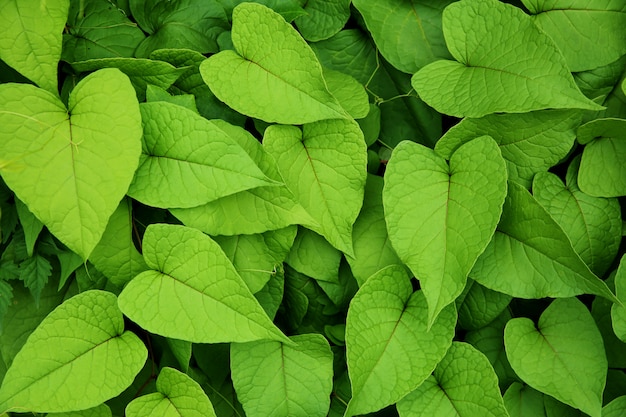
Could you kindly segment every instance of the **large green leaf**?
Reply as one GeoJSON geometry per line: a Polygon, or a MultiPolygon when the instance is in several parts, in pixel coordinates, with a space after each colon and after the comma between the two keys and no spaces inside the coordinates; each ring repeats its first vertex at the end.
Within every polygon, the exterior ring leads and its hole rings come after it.
{"type": "Polygon", "coordinates": [[[198,230],[176,225],[152,224],[146,230],[143,241],[143,252],[146,263],[152,269],[138,274],[122,291],[119,298],[119,304],[124,314],[148,331],[167,337],[199,343],[242,342],[264,339],[288,340],[267,316],[218,244],[198,230]]]}
{"type": "Polygon", "coordinates": [[[127,77],[115,69],[105,69],[89,75],[76,86],[70,96],[68,109],[55,95],[30,85],[0,84],[0,152],[2,159],[0,171],[5,182],[54,235],[72,250],[86,259],[101,238],[109,218],[126,192],[138,163],[141,147],[141,117],[134,91],[127,77]]]}
{"type": "Polygon", "coordinates": [[[366,0],[354,0],[353,3],[362,15],[368,28],[382,55],[396,68],[407,73],[413,73],[428,64],[436,60],[450,57],[442,32],[442,11],[454,0],[432,0],[422,1],[412,0],[408,1],[398,0],[372,1],[366,0]]]}
{"type": "Polygon", "coordinates": [[[212,56],[200,65],[200,71],[205,81],[218,98],[240,113],[270,122],[289,124],[303,124],[325,119],[350,117],[328,90],[322,74],[322,69],[314,53],[293,27],[286,22],[279,14],[262,5],[251,3],[244,3],[237,6],[233,12],[232,40],[236,51],[226,50],[212,56]]]}
{"type": "Polygon", "coordinates": [[[541,316],[536,327],[532,320],[525,318],[512,319],[506,326],[504,337],[507,355],[512,367],[522,380],[532,387],[576,408],[581,410],[593,417],[601,416],[602,397],[607,371],[607,362],[601,335],[591,315],[585,306],[575,298],[555,299],[541,316]]]}
{"type": "Polygon", "coordinates": [[[290,338],[296,345],[286,346],[279,342],[265,341],[231,345],[231,358],[232,380],[238,396],[248,417],[326,417],[330,404],[330,395],[332,387],[333,359],[329,344],[323,336],[318,334],[302,334],[290,338]]]}
{"type": "Polygon", "coordinates": [[[199,384],[187,375],[173,368],[164,367],[160,372],[156,382],[157,392],[149,394],[136,398],[127,405],[125,412],[126,417],[148,417],[152,416],[171,417],[216,417],[215,411],[209,399],[199,384]]]}
{"type": "Polygon", "coordinates": [[[325,237],[333,246],[347,254],[352,254],[352,227],[357,217],[362,204],[367,173],[366,169],[367,157],[366,145],[357,123],[346,120],[327,120],[304,125],[302,129],[292,126],[273,125],[267,128],[263,143],[268,153],[274,157],[286,184],[302,207],[319,223],[319,227],[311,225],[311,229],[325,237]]]}
{"type": "Polygon", "coordinates": [[[534,23],[551,37],[562,52],[571,71],[576,72],[589,70],[606,65],[616,60],[626,53],[626,4],[620,1],[608,0],[596,0],[592,2],[585,0],[521,0],[534,17],[534,23]]]}
{"type": "Polygon", "coordinates": [[[30,336],[13,361],[0,389],[0,410],[43,412],[77,411],[93,407],[118,395],[131,384],[147,359],[147,350],[141,341],[134,333],[124,330],[124,322],[122,314],[117,306],[117,296],[108,292],[93,290],[76,295],[59,306],[47,316],[30,336]]]}
{"type": "Polygon", "coordinates": [[[456,149],[464,143],[482,135],[491,136],[498,144],[507,164],[508,178],[529,188],[535,173],[545,171],[565,158],[573,146],[576,134],[575,130],[580,124],[580,111],[570,110],[547,110],[518,114],[498,114],[488,115],[478,119],[466,118],[448,130],[435,146],[436,152],[448,159],[456,149]]]}
{"type": "Polygon", "coordinates": [[[567,234],[575,250],[597,276],[602,276],[610,266],[618,251],[622,237],[622,229],[621,210],[618,200],[591,196],[580,191],[577,183],[578,169],[581,158],[577,157],[569,166],[566,178],[566,185],[554,174],[546,172],[538,173],[533,179],[533,192],[536,199],[551,215],[567,234]]]}
{"type": "Polygon", "coordinates": [[[498,387],[498,380],[487,358],[469,344],[458,342],[454,342],[431,376],[415,390],[398,402],[397,407],[400,417],[426,417],[435,416],[458,417],[509,417],[498,387]]]}
{"type": "Polygon", "coordinates": [[[34,82],[42,88],[57,95],[57,67],[61,56],[62,44],[62,34],[67,18],[70,4],[70,0],[52,0],[48,1],[34,0],[4,0],[0,7],[0,19],[3,28],[0,37],[0,59],[34,82]]]}
{"type": "Polygon", "coordinates": [[[599,295],[612,300],[616,299],[604,282],[593,273],[574,250],[568,237],[558,224],[527,190],[513,182],[509,182],[508,194],[503,207],[503,212],[494,237],[477,261],[470,274],[472,278],[488,288],[517,297],[527,298],[566,297],[586,293],[599,295]]]}
{"type": "Polygon", "coordinates": [[[409,277],[403,267],[394,265],[385,268],[370,277],[353,298],[347,315],[346,330],[347,363],[352,385],[352,397],[345,415],[350,416],[372,412],[394,403],[419,386],[432,372],[450,346],[454,333],[456,314],[454,305],[444,309],[427,331],[427,309],[426,300],[421,292],[413,292],[409,277]]]}
{"type": "Polygon", "coordinates": [[[498,223],[507,189],[506,182],[507,174],[505,164],[495,140],[485,136],[462,145],[451,157],[449,167],[444,159],[430,149],[412,142],[403,142],[394,149],[385,174],[385,186],[383,192],[383,201],[389,237],[395,250],[419,280],[429,307],[429,323],[432,323],[437,314],[463,291],[467,276],[477,258],[489,243],[498,223]]]}
{"type": "Polygon", "coordinates": [[[565,59],[550,37],[535,25],[532,18],[516,7],[496,0],[462,0],[447,7],[443,14],[443,29],[448,49],[457,61],[441,60],[429,64],[414,75],[412,83],[421,98],[439,112],[459,117],[478,117],[497,112],[519,113],[550,108],[575,108],[591,110],[602,110],[600,106],[585,97],[577,87],[569,71],[565,59]]]}

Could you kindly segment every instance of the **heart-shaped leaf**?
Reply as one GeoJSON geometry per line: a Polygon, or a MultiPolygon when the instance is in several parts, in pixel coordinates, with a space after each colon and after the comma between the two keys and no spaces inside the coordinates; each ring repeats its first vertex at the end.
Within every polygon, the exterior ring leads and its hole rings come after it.
{"type": "Polygon", "coordinates": [[[151,270],[140,273],[124,288],[119,298],[119,305],[124,314],[148,331],[167,337],[199,343],[241,342],[268,339],[290,342],[267,316],[218,244],[200,231],[179,225],[153,224],[146,229],[143,241],[143,252],[146,263],[151,270]]]}
{"type": "Polygon", "coordinates": [[[106,69],[94,73],[82,80],[72,91],[67,109],[57,97],[50,93],[30,85],[20,84],[0,84],[0,153],[2,157],[0,171],[5,182],[54,235],[72,250],[87,259],[104,232],[109,218],[126,192],[137,167],[141,150],[141,117],[135,93],[127,77],[117,69],[106,69]]]}
{"type": "Polygon", "coordinates": [[[9,410],[23,412],[27,411],[44,413],[82,410],[99,405],[103,402],[118,395],[131,384],[143,366],[148,354],[147,349],[135,334],[124,330],[124,321],[114,293],[92,290],[76,295],[59,306],[46,317],[30,336],[14,360],[3,381],[0,391],[0,411],[9,410]]]}
{"type": "Polygon", "coordinates": [[[346,417],[372,412],[394,403],[419,386],[430,374],[445,354],[452,341],[456,319],[455,306],[449,306],[441,312],[428,331],[427,326],[427,304],[422,292],[413,292],[410,280],[404,268],[396,265],[384,268],[369,278],[352,299],[348,312],[346,326],[346,341],[348,370],[352,384],[352,398],[349,402],[346,417]]]}
{"type": "Polygon", "coordinates": [[[575,298],[555,299],[541,316],[536,328],[532,320],[525,318],[515,318],[507,323],[504,337],[507,355],[512,367],[522,380],[532,387],[582,411],[593,417],[601,417],[602,395],[605,384],[607,372],[607,361],[603,345],[602,337],[591,315],[585,306],[575,298]]]}
{"type": "Polygon", "coordinates": [[[421,69],[413,76],[412,83],[421,98],[441,113],[459,117],[478,117],[497,112],[518,113],[551,108],[574,108],[592,110],[602,110],[603,108],[585,97],[576,85],[564,58],[552,39],[535,25],[532,18],[515,6],[495,0],[463,0],[451,4],[443,11],[443,32],[449,50],[456,61],[442,60],[434,62],[421,69]]]}
{"type": "Polygon", "coordinates": [[[420,282],[429,306],[429,323],[464,290],[467,276],[477,258],[488,244],[496,228],[506,193],[506,167],[497,145],[493,139],[485,136],[462,145],[452,156],[449,167],[444,159],[428,148],[409,141],[403,142],[394,149],[386,171],[383,201],[390,240],[399,257],[406,263],[420,282]]]}

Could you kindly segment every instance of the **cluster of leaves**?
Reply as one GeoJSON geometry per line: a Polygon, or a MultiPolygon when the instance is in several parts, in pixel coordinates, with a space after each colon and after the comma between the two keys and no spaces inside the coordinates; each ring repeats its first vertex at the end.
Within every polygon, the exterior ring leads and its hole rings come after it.
{"type": "Polygon", "coordinates": [[[620,198],[626,195],[626,4],[621,0],[402,0],[263,0],[0,0],[0,250],[0,413],[47,413],[51,416],[261,416],[440,416],[479,417],[571,416],[612,417],[626,414],[626,306],[626,267],[620,198]]]}

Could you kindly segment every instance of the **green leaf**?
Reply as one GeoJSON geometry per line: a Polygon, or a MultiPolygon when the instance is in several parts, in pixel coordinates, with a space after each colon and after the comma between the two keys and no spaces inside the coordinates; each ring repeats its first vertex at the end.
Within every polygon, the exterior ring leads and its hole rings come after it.
{"type": "Polygon", "coordinates": [[[145,37],[144,33],[138,28],[137,24],[130,21],[121,9],[112,6],[108,0],[91,0],[87,2],[76,0],[71,0],[69,14],[63,39],[62,60],[69,62],[75,62],[101,58],[132,57],[136,48],[145,37]]]}
{"type": "Polygon", "coordinates": [[[508,417],[498,386],[498,380],[487,358],[481,353],[468,344],[454,341],[446,354],[430,377],[414,391],[398,402],[397,407],[400,417],[424,417],[429,416],[472,417],[479,415],[485,417],[508,417]]]}
{"type": "Polygon", "coordinates": [[[135,55],[139,57],[148,57],[153,50],[169,48],[176,49],[191,49],[201,53],[218,52],[216,41],[218,35],[228,28],[228,22],[223,8],[216,0],[183,0],[162,2],[158,0],[129,0],[129,5],[134,18],[145,32],[150,35],[136,48],[135,55]]]}
{"type": "Polygon", "coordinates": [[[503,207],[503,212],[494,237],[477,261],[470,274],[473,279],[488,288],[517,297],[525,298],[566,297],[587,293],[599,295],[615,302],[615,297],[608,288],[587,266],[573,248],[568,237],[558,224],[527,190],[515,183],[509,182],[508,194],[503,207]]]}
{"type": "Polygon", "coordinates": [[[496,143],[491,138],[484,136],[462,145],[452,156],[449,167],[444,159],[428,148],[408,141],[402,143],[395,148],[386,170],[383,200],[389,237],[395,250],[419,280],[428,304],[429,325],[443,308],[454,301],[463,291],[467,276],[477,258],[489,243],[498,222],[506,192],[506,167],[496,143]]]}
{"type": "Polygon", "coordinates": [[[303,417],[325,417],[329,410],[333,370],[332,366],[333,358],[329,344],[323,336],[318,334],[304,334],[290,337],[295,346],[286,346],[279,342],[263,341],[231,345],[231,361],[232,377],[236,392],[248,417],[280,417],[284,416],[303,417]]]}
{"type": "Polygon", "coordinates": [[[52,0],[43,2],[39,0],[9,0],[3,2],[0,12],[0,19],[3,23],[3,30],[0,36],[0,59],[34,82],[42,88],[56,95],[57,91],[57,67],[61,56],[62,44],[62,34],[67,18],[70,4],[69,0],[52,0]]]}
{"type": "Polygon", "coordinates": [[[141,341],[134,333],[124,330],[124,318],[117,306],[117,296],[108,292],[93,290],[76,295],[59,306],[47,316],[30,336],[14,360],[3,381],[0,391],[0,410],[43,412],[77,411],[93,407],[118,395],[131,384],[147,358],[147,350],[141,341]]]}
{"type": "Polygon", "coordinates": [[[504,403],[509,413],[510,417],[547,417],[544,401],[544,395],[540,392],[535,390],[529,386],[522,384],[518,382],[514,382],[507,390],[503,397],[504,403]]]}
{"type": "Polygon", "coordinates": [[[132,236],[133,230],[133,222],[130,199],[125,198],[120,203],[118,207],[111,217],[102,238],[90,256],[89,261],[115,285],[121,288],[137,274],[147,269],[147,267],[141,255],[137,250],[134,244],[132,236]]]}
{"type": "Polygon", "coordinates": [[[138,163],[140,153],[141,117],[134,91],[127,77],[115,69],[106,69],[94,73],[82,80],[71,93],[68,110],[53,94],[29,85],[0,84],[0,152],[5,163],[0,171],[5,182],[58,239],[86,260],[103,234],[109,218],[126,192],[138,163]]]}
{"type": "Polygon", "coordinates": [[[309,0],[304,5],[305,14],[296,18],[295,22],[301,35],[308,41],[314,42],[329,38],[341,30],[349,19],[350,15],[350,0],[309,0]]]}
{"type": "Polygon", "coordinates": [[[275,125],[271,126],[266,130],[263,142],[268,153],[274,157],[286,184],[302,207],[319,223],[319,227],[310,226],[311,229],[325,237],[334,247],[349,255],[353,254],[352,241],[352,228],[361,207],[366,179],[367,152],[362,133],[355,122],[344,120],[326,120],[302,126],[302,132],[298,127],[275,125]]]}
{"type": "Polygon", "coordinates": [[[160,372],[156,382],[157,392],[136,398],[127,405],[125,415],[129,417],[146,417],[150,416],[177,417],[215,417],[216,415],[211,402],[198,383],[194,381],[191,377],[172,368],[164,367],[160,372]]]}
{"type": "Polygon", "coordinates": [[[577,181],[580,158],[578,157],[570,163],[567,174],[565,186],[555,174],[545,172],[536,174],[533,181],[533,192],[536,199],[548,212],[564,230],[576,251],[594,273],[601,277],[607,270],[617,254],[621,240],[621,209],[617,199],[610,199],[591,196],[580,191],[577,181]]]}
{"type": "Polygon", "coordinates": [[[463,144],[477,137],[485,135],[491,136],[499,145],[502,155],[507,164],[508,178],[529,188],[533,177],[538,172],[546,171],[565,158],[573,146],[576,134],[575,129],[580,125],[580,111],[564,110],[547,110],[518,114],[495,114],[476,119],[466,118],[451,128],[446,133],[437,143],[435,147],[436,152],[448,159],[456,149],[463,144]]]}
{"type": "Polygon", "coordinates": [[[313,52],[292,26],[287,23],[279,14],[264,6],[252,3],[242,3],[233,10],[233,21],[232,38],[236,51],[226,50],[212,56],[201,64],[200,71],[205,81],[218,98],[240,113],[266,121],[287,124],[304,124],[324,119],[345,118],[349,117],[327,88],[322,73],[322,69],[313,52]]]}
{"type": "Polygon", "coordinates": [[[197,109],[194,95],[188,94],[172,95],[163,88],[148,84],[146,88],[146,101],[149,102],[162,101],[178,105],[199,114],[197,109]]]}
{"type": "Polygon", "coordinates": [[[555,299],[540,317],[537,328],[531,319],[523,318],[512,319],[506,326],[504,337],[507,355],[512,367],[522,380],[532,387],[582,411],[593,417],[601,416],[602,394],[606,380],[607,362],[601,336],[591,315],[584,305],[575,298],[555,299]]]}
{"type": "Polygon", "coordinates": [[[283,300],[284,292],[284,268],[282,264],[279,264],[270,276],[270,278],[266,285],[254,295],[266,312],[270,318],[274,319],[283,300]]]}
{"type": "MultiPolygon", "coordinates": [[[[611,313],[612,327],[615,334],[621,341],[626,342],[626,306],[618,304],[613,304],[611,307],[611,313]]],[[[615,287],[616,295],[620,301],[622,300],[626,300],[626,255],[623,255],[616,273],[615,274],[615,287]]]]}
{"type": "Polygon", "coordinates": [[[495,291],[489,289],[472,280],[468,280],[466,288],[457,301],[461,300],[462,302],[457,304],[458,315],[458,323],[461,328],[468,330],[476,330],[482,328],[490,323],[500,315],[512,300],[512,296],[495,291]]]}
{"type": "Polygon", "coordinates": [[[37,304],[39,300],[42,291],[52,273],[52,266],[46,258],[37,254],[28,258],[19,265],[20,274],[19,278],[23,281],[25,286],[30,290],[37,304]]]}
{"type": "Polygon", "coordinates": [[[589,70],[606,65],[618,59],[626,53],[626,5],[610,0],[603,0],[590,2],[583,0],[521,0],[533,16],[534,23],[551,37],[562,52],[571,71],[576,72],[589,70]]]}
{"type": "Polygon", "coordinates": [[[19,220],[24,231],[27,253],[29,257],[33,256],[34,246],[39,235],[43,228],[43,223],[33,215],[25,204],[17,198],[15,200],[15,204],[19,220]]]}
{"type": "Polygon", "coordinates": [[[164,208],[177,207],[194,207],[236,192],[260,186],[274,185],[274,181],[266,177],[245,150],[241,148],[219,124],[205,119],[192,111],[171,103],[161,102],[153,102],[140,105],[143,121],[143,147],[138,169],[128,191],[128,195],[147,205],[164,208]]]}
{"type": "Polygon", "coordinates": [[[422,292],[413,292],[410,280],[404,268],[397,266],[388,266],[370,277],[360,289],[351,302],[347,317],[346,330],[347,363],[352,385],[352,397],[345,415],[350,416],[376,411],[396,402],[419,386],[432,372],[450,346],[454,333],[456,314],[453,306],[444,309],[427,331],[427,309],[426,300],[422,292]]]}
{"type": "Polygon", "coordinates": [[[358,0],[352,2],[362,15],[369,30],[381,53],[393,66],[402,71],[411,74],[428,64],[438,59],[449,58],[450,54],[444,41],[442,30],[442,12],[453,0],[440,1],[436,0],[419,1],[413,0],[408,1],[396,0],[376,1],[358,0]]]}
{"type": "MultiPolygon", "coordinates": [[[[592,303],[591,313],[602,336],[608,363],[609,369],[613,368],[617,369],[626,368],[626,358],[623,354],[626,348],[626,344],[618,338],[613,328],[612,310],[613,302],[596,296],[592,303]]],[[[613,272],[606,281],[609,288],[615,290],[614,281],[615,276],[619,268],[613,272]]],[[[604,400],[606,403],[607,397],[605,393],[604,400]]],[[[616,317],[616,323],[620,320],[616,317]]]]}
{"type": "Polygon", "coordinates": [[[322,281],[334,282],[338,282],[339,267],[342,257],[342,253],[327,242],[323,237],[316,233],[304,228],[299,228],[298,233],[285,260],[292,268],[301,273],[322,281]]]}
{"type": "Polygon", "coordinates": [[[602,410],[602,417],[620,417],[626,413],[626,396],[620,396],[605,406],[602,410]]]}
{"type": "Polygon", "coordinates": [[[199,343],[239,342],[269,339],[282,341],[287,339],[271,322],[218,244],[198,230],[176,225],[152,224],[146,230],[143,241],[143,252],[146,263],[152,269],[141,273],[131,280],[120,295],[119,305],[124,314],[148,331],[167,337],[199,343]]]}
{"type": "Polygon", "coordinates": [[[341,72],[323,68],[323,75],[328,89],[350,116],[355,119],[360,119],[368,115],[369,109],[368,95],[364,87],[351,76],[341,72]]]}
{"type": "Polygon", "coordinates": [[[590,195],[600,197],[616,197],[626,195],[626,166],[622,163],[626,157],[626,135],[623,131],[626,127],[626,120],[620,119],[596,119],[578,128],[578,141],[585,146],[583,153],[578,175],[578,184],[582,191],[590,195]]]}
{"type": "Polygon", "coordinates": [[[0,336],[3,332],[3,325],[5,316],[11,306],[12,301],[14,297],[12,287],[10,283],[4,280],[0,280],[0,336]]]}
{"type": "Polygon", "coordinates": [[[569,71],[565,59],[550,37],[535,25],[532,18],[516,7],[496,0],[462,0],[447,7],[443,14],[443,31],[449,51],[457,61],[441,60],[429,64],[414,75],[412,83],[421,98],[441,113],[459,117],[478,117],[497,112],[518,113],[551,108],[574,108],[590,110],[602,110],[603,108],[585,97],[577,87],[569,71]]]}
{"type": "Polygon", "coordinates": [[[46,416],[53,417],[112,417],[112,413],[109,407],[105,404],[101,404],[101,405],[85,410],[69,412],[57,413],[50,413],[46,416]]]}

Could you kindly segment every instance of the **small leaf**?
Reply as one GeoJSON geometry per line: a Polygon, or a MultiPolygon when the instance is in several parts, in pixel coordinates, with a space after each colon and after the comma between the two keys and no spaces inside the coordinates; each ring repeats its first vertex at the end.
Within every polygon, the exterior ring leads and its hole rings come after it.
{"type": "Polygon", "coordinates": [[[453,338],[456,314],[453,306],[445,308],[427,331],[427,309],[426,300],[421,292],[413,292],[410,280],[404,268],[397,266],[389,266],[378,272],[368,279],[353,298],[348,311],[346,329],[347,364],[352,384],[352,396],[345,415],[352,416],[376,411],[396,402],[419,386],[430,374],[448,350],[453,338]]]}
{"type": "Polygon", "coordinates": [[[476,330],[482,328],[490,323],[498,317],[507,307],[513,298],[506,294],[491,290],[472,280],[468,280],[467,286],[463,294],[457,301],[462,300],[461,304],[457,304],[458,315],[459,313],[458,322],[459,326],[467,330],[476,330]]]}
{"type": "Polygon", "coordinates": [[[329,38],[341,30],[349,19],[350,15],[350,0],[310,0],[305,3],[304,8],[305,13],[294,20],[301,34],[307,41],[314,42],[329,38]]]}
{"type": "Polygon", "coordinates": [[[184,417],[215,417],[216,415],[211,402],[198,383],[194,381],[191,377],[172,368],[164,367],[160,372],[156,382],[157,392],[136,398],[127,405],[125,415],[129,417],[169,416],[184,417]]]}
{"type": "Polygon", "coordinates": [[[24,231],[27,253],[29,257],[33,256],[34,247],[37,239],[44,226],[39,219],[37,219],[23,202],[17,198],[15,200],[15,204],[19,220],[24,231]]]}
{"type": "Polygon", "coordinates": [[[19,264],[20,274],[20,278],[24,283],[24,284],[31,292],[34,297],[37,305],[42,291],[52,273],[52,266],[46,258],[37,254],[28,258],[19,264]]]}
{"type": "Polygon", "coordinates": [[[136,334],[124,330],[123,316],[117,306],[117,299],[113,293],[96,290],[81,293],[67,300],[46,317],[31,335],[15,358],[3,381],[0,391],[0,410],[42,412],[53,412],[76,411],[94,407],[118,395],[131,384],[147,358],[147,350],[136,334]]]}
{"type": "Polygon", "coordinates": [[[288,340],[267,316],[218,244],[198,230],[177,225],[153,224],[146,229],[143,240],[143,252],[146,263],[152,269],[139,274],[120,292],[119,305],[124,314],[148,331],[167,337],[199,343],[242,342],[264,339],[288,340]]]}
{"type": "Polygon", "coordinates": [[[602,393],[606,381],[607,363],[601,336],[591,315],[584,305],[575,298],[555,299],[540,317],[537,327],[529,318],[514,318],[506,325],[504,337],[507,355],[513,368],[523,381],[532,387],[582,411],[593,417],[601,417],[602,393]]]}
{"type": "Polygon", "coordinates": [[[345,118],[349,117],[337,101],[328,90],[322,74],[322,69],[314,53],[293,27],[286,22],[279,14],[260,4],[242,3],[233,10],[233,21],[232,38],[236,51],[226,50],[212,56],[201,64],[200,71],[205,81],[218,98],[240,113],[269,122],[276,122],[284,124],[304,124],[324,119],[345,118]]]}
{"type": "Polygon", "coordinates": [[[350,76],[341,72],[324,68],[323,73],[328,89],[350,116],[355,119],[359,119],[365,117],[369,111],[368,95],[363,85],[350,76]]]}
{"type": "Polygon", "coordinates": [[[618,417],[623,416],[626,411],[626,396],[620,396],[612,401],[608,404],[602,409],[602,417],[618,417]]]}
{"type": "Polygon", "coordinates": [[[341,252],[328,243],[324,238],[316,233],[304,228],[300,228],[288,255],[285,260],[287,264],[300,273],[307,275],[318,280],[330,282],[338,282],[339,267],[342,256],[341,252]]]}
{"type": "Polygon", "coordinates": [[[439,112],[458,117],[478,117],[497,112],[518,113],[551,108],[574,108],[590,110],[602,110],[603,108],[585,97],[576,86],[565,60],[551,38],[535,25],[532,18],[515,6],[495,0],[463,0],[450,5],[443,11],[443,32],[450,53],[457,61],[441,60],[432,63],[423,68],[413,76],[412,83],[419,96],[439,112]]]}
{"type": "Polygon", "coordinates": [[[514,382],[507,390],[503,397],[504,403],[509,413],[510,417],[547,417],[544,402],[544,394],[526,385],[524,385],[518,382],[514,382]]]}
{"type": "Polygon", "coordinates": [[[263,341],[231,345],[231,366],[233,383],[238,396],[248,417],[326,417],[330,404],[330,395],[332,387],[333,359],[329,344],[323,336],[318,334],[304,334],[290,337],[295,346],[286,346],[279,342],[263,341]]]}

